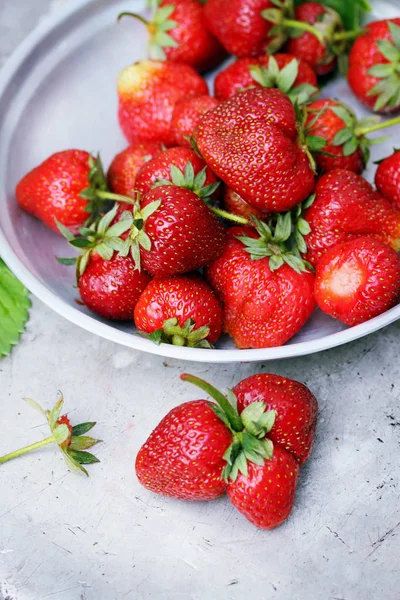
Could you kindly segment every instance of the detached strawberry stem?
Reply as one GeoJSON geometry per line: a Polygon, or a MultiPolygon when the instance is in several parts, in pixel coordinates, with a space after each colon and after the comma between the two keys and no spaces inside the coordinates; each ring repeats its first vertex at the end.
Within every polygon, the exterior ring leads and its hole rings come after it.
{"type": "Polygon", "coordinates": [[[364,30],[360,29],[361,30],[343,31],[335,33],[334,32],[333,39],[334,41],[338,41],[354,39],[364,33],[364,30]]]}
{"type": "Polygon", "coordinates": [[[321,43],[324,43],[324,38],[320,31],[316,28],[310,24],[302,21],[298,21],[290,19],[284,19],[282,23],[285,26],[289,28],[303,30],[313,34],[321,43]]]}
{"type": "Polygon", "coordinates": [[[357,137],[379,130],[395,125],[399,124],[400,122],[400,117],[397,117],[377,124],[369,127],[363,128],[356,128],[355,133],[357,137]]]}
{"type": "Polygon", "coordinates": [[[0,464],[7,462],[17,457],[29,452],[45,446],[56,442],[56,438],[53,435],[41,441],[37,442],[5,455],[0,458],[0,464]]]}

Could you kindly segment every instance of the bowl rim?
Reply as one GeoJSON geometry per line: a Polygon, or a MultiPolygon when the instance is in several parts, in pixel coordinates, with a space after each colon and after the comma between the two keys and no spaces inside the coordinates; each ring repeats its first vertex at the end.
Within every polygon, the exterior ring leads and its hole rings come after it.
{"type": "MultiPolygon", "coordinates": [[[[129,333],[119,330],[112,325],[100,322],[93,316],[83,313],[60,298],[37,279],[18,257],[8,242],[0,224],[0,246],[1,256],[5,262],[31,293],[56,312],[71,322],[92,333],[124,346],[165,357],[198,362],[231,363],[238,362],[266,361],[307,355],[335,347],[355,340],[390,324],[400,319],[400,304],[367,322],[323,337],[277,347],[241,350],[237,349],[207,349],[179,347],[166,344],[157,345],[133,332],[129,333]]],[[[8,84],[36,45],[57,26],[61,24],[74,14],[96,2],[96,0],[74,0],[71,4],[53,14],[45,17],[17,48],[8,59],[0,72],[0,98],[6,93],[8,84]]]]}

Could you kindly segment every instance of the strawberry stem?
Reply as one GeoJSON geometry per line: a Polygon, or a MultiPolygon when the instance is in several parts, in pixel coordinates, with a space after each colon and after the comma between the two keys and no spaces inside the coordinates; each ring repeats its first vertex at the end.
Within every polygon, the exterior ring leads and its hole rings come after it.
{"type": "Polygon", "coordinates": [[[316,28],[310,24],[302,21],[298,21],[289,19],[283,19],[283,25],[290,28],[303,30],[313,34],[323,45],[324,41],[324,38],[320,31],[316,28]]]}
{"type": "Polygon", "coordinates": [[[140,15],[126,11],[127,12],[121,12],[118,16],[117,21],[119,22],[123,17],[128,16],[136,19],[143,23],[146,27],[148,27],[150,23],[148,23],[150,22],[140,15]]]}
{"type": "Polygon", "coordinates": [[[369,127],[363,128],[356,128],[355,131],[355,135],[358,137],[362,136],[375,131],[388,127],[399,124],[400,122],[400,117],[397,117],[377,124],[369,127]]]}
{"type": "Polygon", "coordinates": [[[235,432],[239,432],[243,431],[243,424],[237,412],[224,395],[210,384],[204,380],[190,374],[183,374],[179,377],[183,380],[191,383],[203,390],[215,400],[226,415],[232,428],[235,432]]]}
{"type": "Polygon", "coordinates": [[[117,194],[110,192],[98,190],[96,193],[97,196],[102,199],[113,200],[119,202],[124,202],[129,203],[133,205],[135,204],[135,200],[132,198],[118,194],[117,194]]]}
{"type": "Polygon", "coordinates": [[[209,206],[210,209],[214,214],[230,221],[245,225],[250,225],[250,224],[249,220],[245,218],[238,215],[233,214],[221,209],[209,206]]]}
{"type": "Polygon", "coordinates": [[[47,438],[38,442],[32,444],[15,451],[7,454],[1,457],[0,458],[0,464],[4,463],[17,457],[29,452],[50,444],[57,442],[53,434],[47,438]]]}
{"type": "Polygon", "coordinates": [[[353,39],[359,36],[364,33],[364,30],[360,29],[358,30],[346,31],[342,31],[335,33],[334,32],[333,39],[334,41],[338,41],[345,40],[353,39]]]}

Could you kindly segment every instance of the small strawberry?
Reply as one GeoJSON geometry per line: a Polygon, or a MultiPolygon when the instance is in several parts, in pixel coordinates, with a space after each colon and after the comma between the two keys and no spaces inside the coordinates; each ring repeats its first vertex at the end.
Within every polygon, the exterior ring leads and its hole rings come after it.
{"type": "Polygon", "coordinates": [[[181,147],[175,147],[167,149],[156,157],[144,164],[137,175],[136,186],[136,190],[143,196],[152,189],[155,185],[169,185],[173,184],[191,190],[199,196],[205,198],[215,195],[217,189],[219,185],[217,177],[201,158],[192,149],[181,147]]]}
{"type": "Polygon", "coordinates": [[[203,115],[209,110],[218,105],[218,100],[208,95],[203,95],[184,98],[176,103],[173,113],[171,126],[174,134],[176,143],[180,146],[191,147],[192,145],[191,141],[195,136],[198,125],[203,115]]]}
{"type": "Polygon", "coordinates": [[[229,99],[237,93],[251,87],[276,87],[288,95],[292,101],[301,104],[307,101],[318,93],[316,75],[310,66],[305,62],[289,54],[277,54],[273,56],[247,57],[239,59],[219,72],[215,80],[215,97],[222,101],[229,99]]]}
{"type": "Polygon", "coordinates": [[[222,61],[225,56],[224,50],[219,43],[206,28],[204,22],[203,5],[197,0],[157,0],[153,16],[149,22],[140,15],[128,12],[121,13],[119,17],[128,16],[134,17],[146,25],[149,36],[149,55],[150,59],[165,60],[180,63],[185,63],[200,71],[206,71],[215,67],[222,61]]]}
{"type": "Polygon", "coordinates": [[[60,392],[58,401],[51,410],[45,410],[35,401],[29,398],[25,398],[26,403],[38,412],[47,420],[50,429],[51,435],[45,439],[0,457],[0,465],[17,457],[50,444],[57,444],[70,471],[79,474],[88,476],[88,472],[82,465],[98,463],[99,459],[87,451],[90,448],[101,441],[86,435],[96,424],[95,422],[87,422],[72,426],[69,417],[65,415],[60,416],[64,401],[63,396],[60,392]]]}
{"type": "Polygon", "coordinates": [[[97,219],[102,212],[107,208],[108,202],[102,199],[101,192],[107,189],[107,186],[100,158],[95,159],[86,152],[79,150],[66,150],[52,155],[41,164],[28,173],[16,186],[16,196],[18,204],[26,211],[42,221],[48,227],[59,234],[56,220],[76,233],[85,223],[89,224],[97,219]]]}
{"type": "Polygon", "coordinates": [[[356,116],[348,106],[337,100],[323,99],[312,102],[306,106],[307,118],[305,125],[308,135],[321,137],[326,140],[326,145],[313,154],[320,172],[326,172],[336,169],[346,169],[359,174],[363,171],[370,157],[370,145],[380,143],[386,138],[378,138],[372,139],[367,137],[368,133],[400,123],[400,118],[387,121],[381,123],[379,117],[373,116],[358,121],[356,116]]]}
{"type": "Polygon", "coordinates": [[[189,65],[179,63],[145,60],[125,68],[121,73],[118,79],[119,113],[119,120],[122,131],[130,143],[149,141],[157,141],[168,146],[174,145],[175,137],[171,128],[171,122],[173,110],[177,101],[187,96],[196,96],[208,93],[207,83],[189,65]]]}
{"type": "Polygon", "coordinates": [[[229,187],[225,186],[224,194],[223,199],[224,205],[227,211],[232,214],[241,216],[249,220],[248,225],[255,226],[255,223],[250,219],[254,216],[259,219],[264,220],[268,218],[268,213],[263,212],[254,207],[248,203],[229,187]]]}
{"type": "Polygon", "coordinates": [[[400,258],[394,250],[373,236],[362,236],[330,248],[318,262],[315,285],[315,291],[317,302],[322,311],[350,326],[357,325],[377,316],[396,305],[400,298],[400,258]]]}
{"type": "Polygon", "coordinates": [[[363,34],[353,44],[349,57],[349,67],[347,76],[349,85],[359,101],[372,110],[385,113],[397,110],[400,106],[400,18],[371,22],[365,26],[363,34]]]}
{"type": "Polygon", "coordinates": [[[395,150],[393,154],[380,162],[375,175],[375,184],[378,191],[382,196],[386,197],[389,201],[400,209],[400,150],[395,150]]]}
{"type": "Polygon", "coordinates": [[[243,380],[234,387],[233,391],[237,399],[237,407],[240,415],[247,406],[255,402],[264,402],[267,411],[274,410],[276,414],[274,425],[269,433],[269,437],[274,444],[278,444],[293,455],[299,464],[303,464],[309,457],[314,442],[318,408],[317,400],[308,388],[301,383],[281,376],[263,373],[250,376],[243,380]]]}
{"type": "Polygon", "coordinates": [[[296,253],[289,246],[288,241],[291,234],[290,213],[284,216],[280,215],[274,234],[268,225],[259,221],[256,229],[241,227],[232,227],[227,234],[228,240],[223,253],[207,270],[207,277],[224,306],[224,329],[233,339],[236,346],[240,348],[263,348],[283,345],[301,329],[314,310],[315,304],[313,291],[314,277],[296,253]]]}
{"type": "Polygon", "coordinates": [[[208,284],[198,275],[156,278],[147,286],[135,308],[134,317],[136,326],[139,331],[149,335],[152,340],[157,343],[170,343],[180,346],[211,348],[221,335],[223,314],[221,305],[208,284]]]}
{"type": "Polygon", "coordinates": [[[264,88],[244,91],[206,113],[198,126],[197,141],[199,149],[207,164],[222,180],[245,200],[260,210],[268,212],[278,212],[288,210],[300,203],[312,192],[314,185],[314,176],[309,157],[300,145],[295,109],[287,96],[281,90],[264,88]]]}
{"type": "Polygon", "coordinates": [[[111,191],[120,195],[133,196],[135,189],[137,175],[140,169],[146,162],[159,155],[163,150],[162,145],[157,142],[145,142],[143,143],[133,144],[120,153],[115,156],[109,168],[107,177],[111,191]]]}
{"type": "Polygon", "coordinates": [[[308,251],[305,255],[308,261],[315,267],[323,255],[329,248],[363,234],[374,234],[398,252],[400,248],[400,211],[391,205],[389,201],[378,194],[367,181],[360,176],[350,171],[338,169],[330,172],[321,177],[316,186],[314,203],[304,212],[304,218],[308,223],[311,231],[307,236],[307,243],[308,251]]]}

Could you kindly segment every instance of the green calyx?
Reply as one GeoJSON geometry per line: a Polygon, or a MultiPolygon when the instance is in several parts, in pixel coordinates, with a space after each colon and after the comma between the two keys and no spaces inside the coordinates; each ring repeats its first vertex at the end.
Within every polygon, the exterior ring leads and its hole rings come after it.
{"type": "Polygon", "coordinates": [[[147,28],[149,36],[149,57],[155,60],[166,60],[167,58],[164,48],[170,48],[177,47],[179,43],[169,34],[173,29],[177,27],[178,23],[170,18],[175,9],[174,4],[169,4],[159,8],[159,3],[157,0],[150,3],[153,10],[153,15],[150,21],[137,14],[129,12],[124,12],[119,15],[118,20],[126,16],[132,17],[142,22],[147,28]]]}
{"type": "Polygon", "coordinates": [[[270,88],[275,87],[279,89],[283,92],[288,95],[293,104],[301,105],[310,101],[311,97],[315,97],[320,91],[310,84],[303,84],[293,87],[298,75],[299,65],[299,61],[295,58],[284,67],[280,69],[275,57],[271,55],[269,58],[268,67],[255,65],[249,67],[250,72],[253,79],[262,86],[270,88]]]}
{"type": "Polygon", "coordinates": [[[285,22],[294,18],[294,5],[293,0],[271,0],[271,2],[274,6],[274,8],[269,8],[262,11],[261,16],[268,21],[273,24],[273,26],[268,33],[270,41],[267,47],[267,54],[275,54],[285,43],[288,39],[289,35],[288,29],[285,22]]]}
{"type": "Polygon", "coordinates": [[[197,328],[193,319],[187,319],[183,326],[179,326],[177,318],[170,318],[165,321],[162,328],[150,334],[140,332],[141,336],[149,339],[158,345],[162,343],[170,344],[183,347],[212,349],[213,347],[206,339],[210,332],[210,327],[204,326],[197,328]]]}
{"type": "Polygon", "coordinates": [[[157,187],[167,185],[173,185],[187,189],[192,191],[207,203],[211,198],[218,188],[220,184],[219,182],[207,185],[205,185],[207,177],[207,167],[205,167],[195,175],[194,168],[191,162],[188,161],[183,171],[171,163],[170,170],[171,180],[161,179],[156,180],[153,187],[157,187]]]}
{"type": "Polygon", "coordinates": [[[314,201],[316,195],[311,195],[304,203],[285,213],[275,213],[267,223],[253,217],[259,237],[255,238],[244,236],[237,237],[245,246],[246,251],[250,254],[252,260],[258,260],[269,257],[269,266],[272,272],[286,264],[298,273],[313,270],[310,264],[301,257],[307,252],[306,236],[311,232],[310,224],[304,219],[304,212],[314,201]]]}
{"type": "Polygon", "coordinates": [[[50,444],[56,443],[62,453],[68,468],[73,472],[88,475],[88,471],[81,465],[86,464],[100,463],[99,459],[87,451],[90,448],[101,441],[85,435],[89,431],[97,424],[93,422],[84,423],[71,427],[67,416],[60,416],[64,401],[62,393],[52,410],[44,410],[38,403],[31,399],[27,398],[25,400],[29,405],[46,418],[50,429],[51,435],[45,439],[0,457],[0,464],[7,462],[17,457],[50,444]]]}
{"type": "Polygon", "coordinates": [[[84,225],[89,226],[93,223],[97,222],[101,215],[111,208],[112,204],[109,199],[103,197],[103,195],[108,189],[106,177],[100,156],[98,154],[95,160],[91,155],[89,161],[89,165],[90,169],[89,174],[89,186],[82,191],[80,195],[84,199],[89,201],[85,209],[90,215],[84,225]]]}
{"type": "Polygon", "coordinates": [[[248,461],[258,465],[263,465],[265,461],[273,457],[273,443],[267,436],[274,425],[277,413],[273,410],[267,411],[265,402],[254,402],[248,405],[239,416],[236,406],[236,397],[232,390],[229,390],[226,396],[204,380],[189,374],[182,374],[181,379],[197,386],[211,396],[218,404],[209,404],[215,413],[232,432],[232,443],[227,449],[223,457],[226,463],[221,476],[226,482],[235,481],[239,473],[248,476],[248,461]]]}
{"type": "Polygon", "coordinates": [[[373,65],[367,72],[367,74],[380,80],[367,93],[368,96],[377,96],[373,110],[379,111],[385,109],[392,109],[400,105],[400,27],[393,22],[389,22],[388,25],[392,38],[392,43],[388,40],[377,40],[376,43],[382,55],[386,58],[388,62],[373,65]]]}

